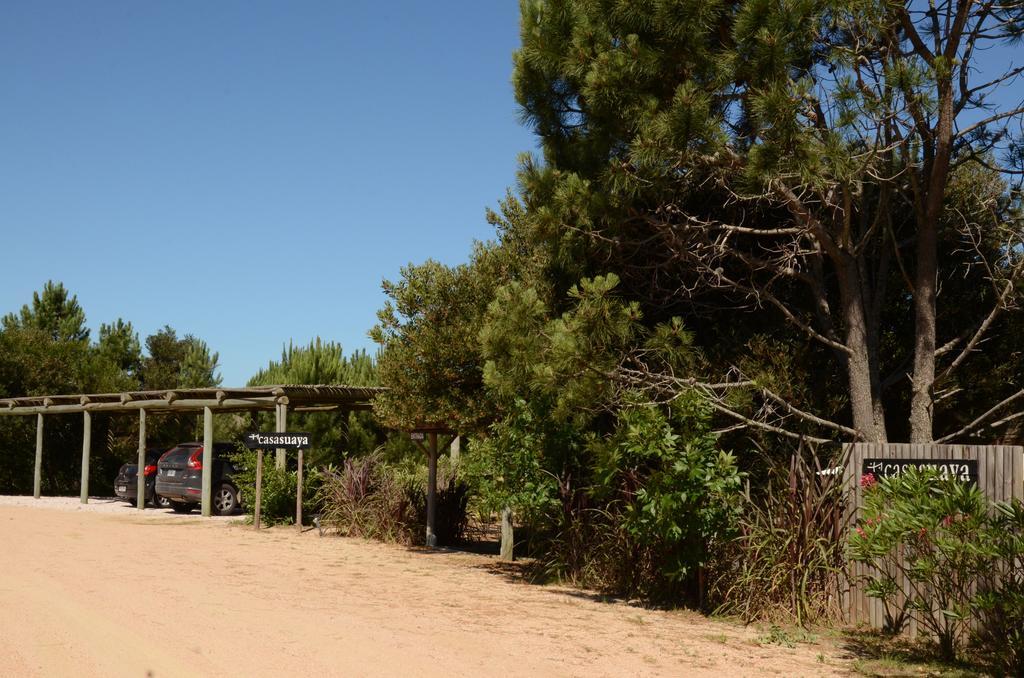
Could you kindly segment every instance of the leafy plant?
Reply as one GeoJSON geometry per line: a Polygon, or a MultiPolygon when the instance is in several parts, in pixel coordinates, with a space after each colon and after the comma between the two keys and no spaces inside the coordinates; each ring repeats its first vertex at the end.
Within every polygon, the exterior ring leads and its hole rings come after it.
{"type": "Polygon", "coordinates": [[[987,503],[977,486],[941,476],[933,469],[911,469],[902,475],[877,479],[869,473],[860,480],[864,490],[863,516],[850,539],[849,553],[852,560],[870,565],[872,573],[867,576],[867,595],[883,600],[892,631],[898,631],[906,619],[913,619],[937,639],[942,659],[949,661],[955,659],[977,610],[977,584],[989,572],[999,555],[993,543],[987,503]]]}
{"type": "MultiPolygon", "coordinates": [[[[265,453],[261,489],[261,522],[267,525],[282,524],[293,524],[295,520],[297,472],[288,468],[279,469],[275,466],[273,455],[265,453]]],[[[241,448],[231,457],[235,464],[241,470],[234,476],[241,495],[242,507],[251,520],[255,509],[256,451],[241,448]]],[[[304,521],[309,521],[319,510],[319,489],[323,479],[322,473],[313,467],[304,468],[303,479],[303,513],[304,521]]]]}
{"type": "Polygon", "coordinates": [[[413,507],[406,491],[381,460],[381,453],[378,451],[365,457],[347,459],[340,469],[332,469],[324,472],[324,481],[321,487],[320,502],[322,506],[321,526],[334,528],[344,535],[396,542],[407,543],[411,542],[413,507]]]}
{"type": "Polygon", "coordinates": [[[687,598],[696,604],[701,598],[701,573],[722,541],[730,538],[739,509],[741,477],[732,455],[717,448],[715,437],[707,428],[708,415],[700,398],[679,399],[670,411],[635,399],[617,413],[614,430],[606,437],[591,436],[587,485],[571,496],[560,530],[547,542],[546,573],[617,593],[676,604],[687,598]]]}
{"type": "Polygon", "coordinates": [[[800,625],[836,617],[841,573],[845,558],[842,536],[844,495],[841,476],[827,472],[814,449],[801,448],[793,452],[787,466],[769,466],[767,482],[755,496],[746,496],[737,538],[718,554],[712,592],[720,613],[737,614],[748,620],[793,621],[800,625]]]}
{"type": "MultiPolygon", "coordinates": [[[[707,565],[712,544],[728,537],[738,515],[741,479],[733,455],[717,449],[715,436],[702,429],[689,436],[683,435],[660,408],[634,402],[620,411],[615,432],[608,440],[594,445],[596,484],[592,491],[593,498],[607,502],[608,510],[615,513],[622,530],[634,547],[635,557],[626,561],[628,567],[642,566],[636,571],[634,583],[646,588],[660,580],[681,581],[696,574],[697,568],[707,565]]],[[[675,413],[680,420],[691,424],[695,421],[707,422],[709,417],[698,397],[676,401],[675,413]]]]}
{"type": "Polygon", "coordinates": [[[994,504],[986,535],[995,551],[997,562],[983,575],[976,600],[981,620],[975,635],[975,643],[996,674],[1024,676],[1024,505],[1019,499],[1012,502],[994,504]]]}
{"type": "MultiPolygon", "coordinates": [[[[423,542],[426,522],[426,468],[416,465],[404,467],[384,463],[382,448],[365,457],[348,459],[340,469],[325,470],[319,498],[322,526],[334,528],[341,534],[398,543],[414,544],[423,542]]],[[[440,545],[451,545],[463,538],[467,522],[468,486],[457,479],[455,472],[446,464],[439,464],[435,530],[440,545]]]]}

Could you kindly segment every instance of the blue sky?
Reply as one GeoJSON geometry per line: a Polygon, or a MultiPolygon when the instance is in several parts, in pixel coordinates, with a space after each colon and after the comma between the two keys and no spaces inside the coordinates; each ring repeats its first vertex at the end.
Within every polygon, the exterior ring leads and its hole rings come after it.
{"type": "Polygon", "coordinates": [[[225,385],[241,385],[292,339],[302,344],[317,336],[342,342],[346,349],[375,348],[366,335],[382,302],[381,279],[398,277],[401,265],[432,258],[451,264],[466,260],[473,240],[492,237],[483,215],[514,184],[518,153],[536,149],[532,135],[520,125],[510,83],[511,56],[519,41],[516,2],[138,2],[7,2],[0,5],[0,224],[6,245],[0,258],[0,313],[18,309],[49,279],[62,281],[78,298],[93,329],[119,317],[132,322],[143,338],[166,324],[204,339],[219,353],[225,385]]]}

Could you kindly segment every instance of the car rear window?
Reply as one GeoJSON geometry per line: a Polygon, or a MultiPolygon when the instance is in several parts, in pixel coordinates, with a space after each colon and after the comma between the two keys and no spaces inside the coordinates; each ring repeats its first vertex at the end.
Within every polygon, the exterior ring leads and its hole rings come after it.
{"type": "Polygon", "coordinates": [[[167,463],[178,464],[185,463],[191,454],[196,450],[198,446],[190,445],[179,445],[169,451],[161,458],[161,462],[167,463]]]}

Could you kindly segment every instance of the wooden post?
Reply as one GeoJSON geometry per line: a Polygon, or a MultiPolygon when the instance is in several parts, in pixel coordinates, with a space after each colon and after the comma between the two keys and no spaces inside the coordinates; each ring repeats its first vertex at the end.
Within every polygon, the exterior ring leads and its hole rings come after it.
{"type": "MultiPolygon", "coordinates": [[[[275,431],[281,433],[287,431],[287,402],[278,402],[276,406],[275,431]]],[[[286,450],[279,447],[276,451],[276,460],[275,465],[277,469],[284,469],[286,465],[286,450]]]]}
{"type": "Polygon", "coordinates": [[[263,462],[264,450],[261,448],[257,450],[256,470],[255,491],[254,520],[254,526],[256,530],[260,530],[261,508],[262,482],[263,468],[263,462]]]}
{"type": "Polygon", "coordinates": [[[502,509],[501,516],[501,535],[499,559],[510,562],[514,560],[514,531],[512,521],[512,509],[507,506],[502,509]]]}
{"type": "Polygon", "coordinates": [[[204,435],[202,479],[201,510],[202,516],[209,518],[212,514],[212,507],[213,445],[213,415],[210,407],[204,407],[203,411],[204,435]]]}
{"type": "Polygon", "coordinates": [[[91,447],[91,413],[87,410],[83,412],[83,440],[80,490],[80,501],[84,504],[88,504],[89,488],[89,466],[91,447]]]}
{"type": "Polygon", "coordinates": [[[36,446],[34,472],[34,496],[37,500],[41,495],[41,470],[43,446],[44,420],[42,414],[38,412],[37,417],[36,446]]]}
{"type": "Polygon", "coordinates": [[[451,441],[449,449],[450,458],[453,468],[457,466],[460,460],[461,444],[461,436],[455,435],[451,441]]]}
{"type": "Polygon", "coordinates": [[[140,407],[139,414],[138,464],[137,473],[137,508],[144,511],[145,505],[145,473],[146,451],[146,410],[140,407]]]}
{"type": "Polygon", "coordinates": [[[297,488],[296,511],[296,524],[301,535],[303,524],[302,512],[303,492],[303,451],[300,447],[297,451],[297,488]]]}
{"type": "Polygon", "coordinates": [[[427,506],[426,547],[433,548],[437,547],[437,539],[435,531],[436,521],[436,497],[438,442],[436,432],[430,432],[430,443],[428,453],[428,471],[427,506]]]}

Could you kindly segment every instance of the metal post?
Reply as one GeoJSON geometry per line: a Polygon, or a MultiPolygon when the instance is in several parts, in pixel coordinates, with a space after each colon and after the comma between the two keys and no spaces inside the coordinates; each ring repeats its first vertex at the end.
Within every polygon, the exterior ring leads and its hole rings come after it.
{"type": "Polygon", "coordinates": [[[296,524],[301,535],[303,524],[302,512],[303,492],[303,451],[300,447],[297,451],[297,488],[296,511],[296,524]]]}
{"type": "Polygon", "coordinates": [[[255,491],[254,520],[254,525],[256,530],[260,530],[261,510],[262,480],[263,470],[263,462],[264,450],[261,448],[257,450],[256,470],[255,491]]]}
{"type": "Polygon", "coordinates": [[[43,446],[44,420],[42,413],[37,413],[36,449],[34,471],[34,496],[37,500],[41,495],[41,470],[43,446]]]}
{"type": "Polygon", "coordinates": [[[81,490],[80,499],[82,504],[87,504],[89,495],[89,466],[91,447],[91,413],[87,410],[83,412],[83,442],[82,453],[81,476],[80,486],[81,490]]]}
{"type": "Polygon", "coordinates": [[[145,488],[146,484],[145,477],[146,451],[146,410],[140,407],[139,412],[138,464],[137,471],[137,508],[144,511],[145,505],[145,488]]]}
{"type": "MultiPolygon", "coordinates": [[[[287,431],[287,402],[278,402],[276,406],[275,431],[281,433],[287,431]]],[[[286,467],[286,449],[280,448],[276,450],[276,460],[275,465],[277,469],[282,470],[286,467]]]]}
{"type": "Polygon", "coordinates": [[[208,517],[212,516],[212,507],[213,445],[213,415],[210,407],[203,408],[204,433],[201,506],[201,516],[208,517]]]}
{"type": "Polygon", "coordinates": [[[430,441],[428,457],[427,515],[426,536],[426,547],[433,548],[437,546],[437,539],[435,531],[436,521],[436,501],[437,467],[438,446],[437,433],[430,434],[430,441]]]}

